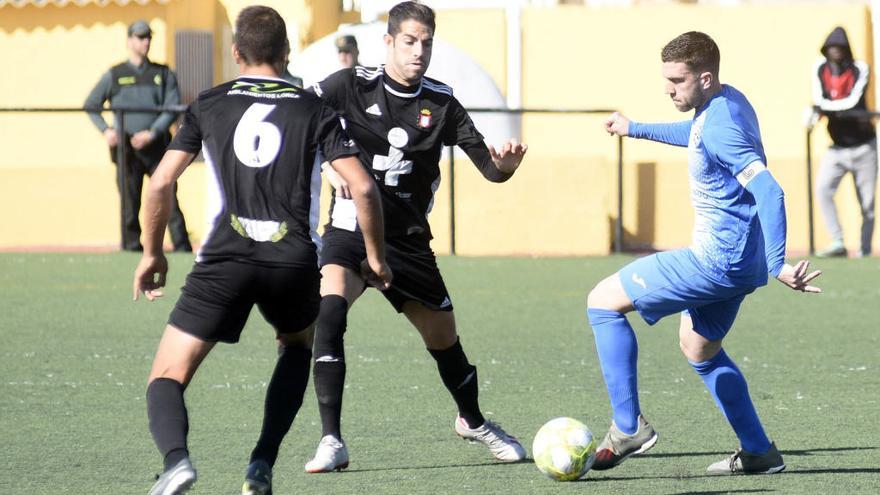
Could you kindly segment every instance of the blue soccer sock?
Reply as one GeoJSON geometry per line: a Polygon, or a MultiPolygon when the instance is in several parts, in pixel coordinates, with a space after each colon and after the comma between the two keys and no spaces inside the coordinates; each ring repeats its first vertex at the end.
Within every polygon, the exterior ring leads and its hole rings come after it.
{"type": "Polygon", "coordinates": [[[700,375],[717,404],[734,430],[741,443],[742,448],[747,452],[760,455],[766,453],[770,448],[771,444],[765,433],[749,395],[745,377],[722,348],[714,357],[706,361],[698,362],[689,361],[695,370],[700,375]]]}
{"type": "Polygon", "coordinates": [[[640,413],[637,384],[637,367],[638,347],[635,333],[624,315],[616,311],[588,308],[587,315],[593,329],[598,355],[612,408],[614,423],[620,431],[628,435],[634,434],[638,428],[638,417],[640,413]]]}

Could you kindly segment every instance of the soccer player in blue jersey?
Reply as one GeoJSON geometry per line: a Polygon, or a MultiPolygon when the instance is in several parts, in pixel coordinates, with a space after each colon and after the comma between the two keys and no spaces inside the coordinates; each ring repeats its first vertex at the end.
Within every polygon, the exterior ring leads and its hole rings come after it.
{"type": "Polygon", "coordinates": [[[707,34],[688,31],[672,40],[662,49],[662,73],[666,81],[666,92],[680,112],[696,111],[692,120],[662,124],[636,123],[617,113],[604,123],[608,133],[687,147],[691,197],[696,216],[691,247],[656,254],[636,260],[602,281],[589,293],[587,314],[594,333],[597,350],[613,412],[613,423],[599,448],[593,469],[611,469],[632,455],[646,451],[656,443],[658,435],[640,413],[637,386],[637,340],[625,314],[635,309],[651,325],[666,316],[681,312],[680,349],[702,379],[742,444],[733,455],[709,466],[708,474],[773,474],[786,468],[780,453],[766,435],[749,396],[744,376],[721,346],[745,296],[767,283],[769,274],[794,290],[817,293],[822,290],[809,284],[821,271],[808,272],[809,263],[803,260],[792,266],[785,263],[786,221],[782,190],[767,168],[756,115],[743,93],[719,81],[720,50],[707,34]]]}

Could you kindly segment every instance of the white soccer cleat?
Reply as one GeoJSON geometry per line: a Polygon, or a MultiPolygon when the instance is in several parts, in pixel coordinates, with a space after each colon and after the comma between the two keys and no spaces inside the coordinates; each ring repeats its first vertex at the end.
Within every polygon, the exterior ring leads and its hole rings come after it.
{"type": "Polygon", "coordinates": [[[465,420],[459,416],[455,422],[455,432],[464,439],[474,442],[479,442],[487,446],[490,451],[495,458],[501,461],[508,462],[513,462],[522,460],[526,458],[526,452],[524,448],[516,438],[508,434],[498,425],[490,421],[486,420],[482,426],[472,429],[468,426],[465,420]]]}
{"type": "Polygon", "coordinates": [[[335,471],[339,471],[348,467],[349,463],[349,455],[346,445],[341,441],[332,435],[326,435],[321,439],[314,458],[305,464],[305,471],[309,473],[319,473],[335,471]]]}
{"type": "Polygon", "coordinates": [[[197,478],[196,472],[188,458],[184,458],[173,467],[163,473],[158,477],[156,482],[150,490],[149,495],[178,495],[186,493],[192,486],[195,482],[197,478]]]}

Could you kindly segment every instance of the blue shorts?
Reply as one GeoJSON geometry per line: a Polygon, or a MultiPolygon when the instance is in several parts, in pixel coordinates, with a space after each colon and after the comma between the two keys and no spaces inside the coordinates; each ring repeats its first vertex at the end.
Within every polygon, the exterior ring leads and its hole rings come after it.
{"type": "Polygon", "coordinates": [[[622,285],[637,311],[648,324],[652,325],[664,317],[675,313],[684,312],[692,318],[695,331],[710,341],[721,340],[732,326],[741,303],[746,295],[754,291],[757,287],[733,287],[722,284],[705,274],[699,267],[699,263],[690,248],[658,253],[638,259],[622,268],[619,273],[622,285]]]}

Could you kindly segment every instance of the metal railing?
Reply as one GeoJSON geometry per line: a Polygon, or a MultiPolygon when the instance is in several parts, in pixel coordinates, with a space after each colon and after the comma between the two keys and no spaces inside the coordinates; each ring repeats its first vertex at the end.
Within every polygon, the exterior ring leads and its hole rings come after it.
{"type": "Polygon", "coordinates": [[[808,219],[808,239],[809,255],[813,256],[815,252],[814,202],[813,197],[812,168],[812,133],[821,117],[831,113],[836,117],[866,118],[875,119],[880,117],[880,112],[871,112],[863,110],[850,110],[838,112],[826,112],[814,106],[812,112],[808,120],[806,127],[806,164],[808,219]]]}
{"type": "MultiPolygon", "coordinates": [[[[186,112],[188,105],[158,106],[129,106],[93,107],[34,107],[0,108],[0,113],[97,113],[110,112],[114,114],[114,127],[118,129],[124,129],[125,113],[157,113],[172,112],[178,114],[186,112]]],[[[126,195],[124,191],[127,183],[126,178],[128,166],[126,158],[127,154],[127,140],[121,135],[117,142],[116,150],[117,178],[120,191],[120,218],[122,241],[123,246],[129,245],[125,239],[127,230],[125,223],[128,211],[131,206],[127,204],[126,195]]],[[[133,212],[136,216],[138,212],[133,212]]]]}
{"type": "MultiPolygon", "coordinates": [[[[125,114],[130,112],[145,113],[155,113],[172,112],[180,114],[186,111],[189,106],[183,105],[152,107],[129,106],[103,107],[34,107],[0,108],[0,113],[77,113],[81,112],[92,113],[113,112],[115,120],[114,127],[124,130],[125,114]]],[[[614,232],[613,249],[615,253],[623,253],[623,138],[618,135],[616,156],[617,172],[617,185],[616,218],[614,232]]],[[[608,109],[543,109],[473,108],[469,108],[468,113],[543,114],[593,115],[602,114],[612,114],[615,110],[608,109]]],[[[450,254],[456,255],[456,209],[454,146],[448,148],[449,166],[450,236],[450,254]]],[[[126,139],[120,139],[117,145],[116,154],[120,184],[125,184],[126,165],[126,139]]],[[[127,205],[124,194],[120,194],[122,214],[120,221],[124,222],[127,205]]],[[[125,232],[124,225],[122,231],[125,232]]]]}

